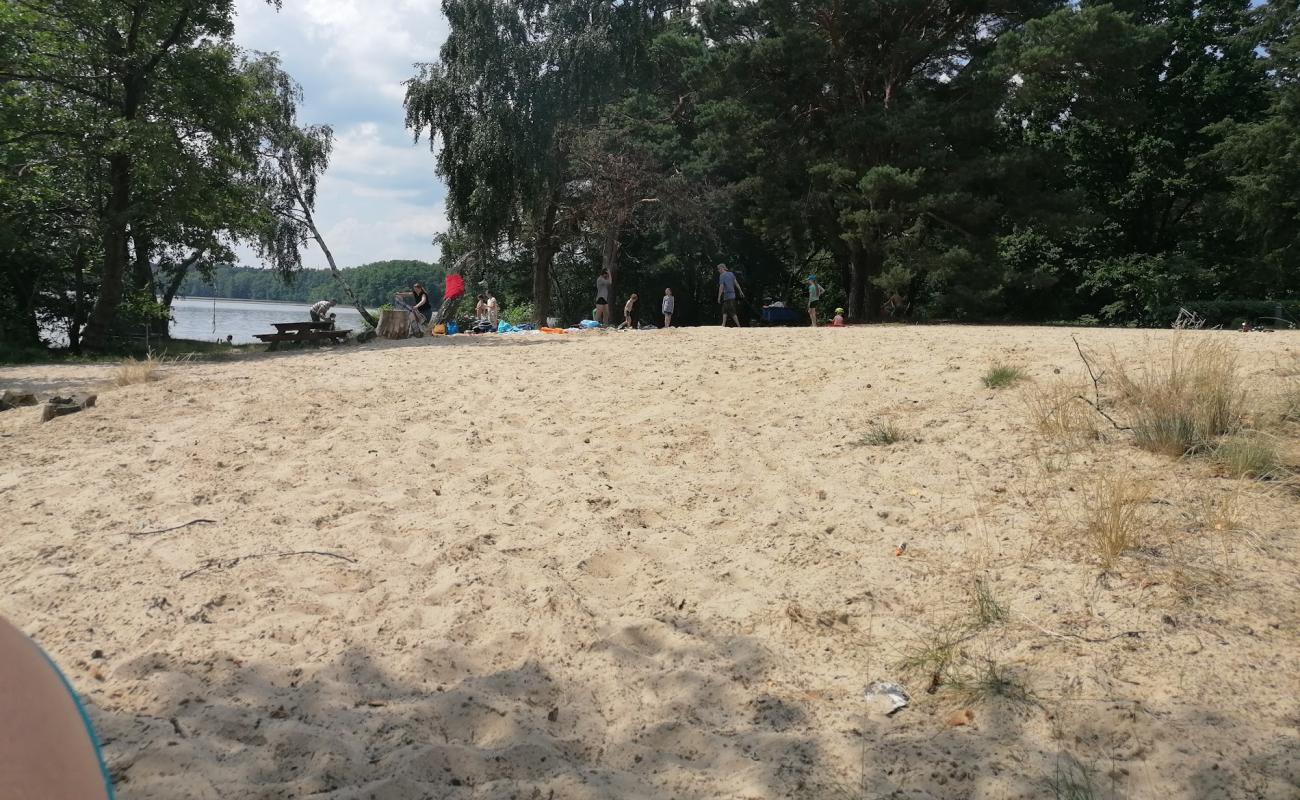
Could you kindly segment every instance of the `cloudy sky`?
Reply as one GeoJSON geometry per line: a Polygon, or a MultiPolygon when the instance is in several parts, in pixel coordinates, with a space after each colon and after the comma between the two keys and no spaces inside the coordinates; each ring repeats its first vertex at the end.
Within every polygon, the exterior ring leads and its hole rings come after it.
{"type": "MultiPolygon", "coordinates": [[[[305,97],[299,119],[304,124],[327,123],[334,127],[336,141],[331,163],[318,191],[316,217],[340,267],[393,258],[436,259],[431,238],[445,229],[444,189],[434,174],[435,163],[426,139],[416,146],[404,125],[402,82],[414,74],[413,63],[434,60],[447,31],[438,0],[284,0],[281,12],[261,0],[237,0],[236,42],[247,49],[279,53],[286,69],[303,87],[305,97]]],[[[325,267],[324,258],[314,244],[304,255],[305,267],[325,267]]],[[[251,251],[242,252],[244,264],[259,264],[251,251]]]]}

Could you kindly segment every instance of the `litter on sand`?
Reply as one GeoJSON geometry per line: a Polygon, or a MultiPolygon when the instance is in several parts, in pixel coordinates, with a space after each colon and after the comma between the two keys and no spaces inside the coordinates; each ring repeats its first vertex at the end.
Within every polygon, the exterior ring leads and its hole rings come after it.
{"type": "Polygon", "coordinates": [[[910,697],[900,684],[889,682],[874,682],[866,688],[866,695],[868,700],[882,702],[887,705],[886,716],[890,716],[910,704],[910,697]]]}

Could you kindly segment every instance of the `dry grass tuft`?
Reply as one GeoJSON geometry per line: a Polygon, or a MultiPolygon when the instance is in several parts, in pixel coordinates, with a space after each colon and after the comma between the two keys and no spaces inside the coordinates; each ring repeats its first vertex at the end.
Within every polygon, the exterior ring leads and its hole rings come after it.
{"type": "Polygon", "coordinates": [[[1211,459],[1228,477],[1264,480],[1272,480],[1282,478],[1287,471],[1282,461],[1275,438],[1259,432],[1251,432],[1228,437],[1219,441],[1210,453],[1211,459]]]}
{"type": "Polygon", "coordinates": [[[1234,433],[1240,428],[1245,409],[1245,394],[1234,351],[1222,340],[1201,337],[1194,341],[1179,337],[1173,343],[1167,356],[1152,360],[1140,370],[1132,370],[1115,356],[1111,357],[1108,371],[1114,377],[1124,403],[1128,408],[1137,443],[1150,451],[1178,456],[1209,450],[1217,437],[1234,433]]]}
{"type": "Polygon", "coordinates": [[[1006,621],[1009,617],[1009,613],[1005,605],[995,597],[989,584],[982,578],[977,577],[973,582],[970,592],[971,605],[976,627],[983,628],[1006,621]]]}
{"type": "Polygon", "coordinates": [[[950,688],[966,703],[971,704],[1003,701],[1018,705],[1035,705],[1038,701],[1033,692],[1013,670],[991,659],[985,658],[963,670],[956,671],[949,679],[950,688]]]}
{"type": "Polygon", "coordinates": [[[143,360],[138,360],[134,358],[127,358],[120,365],[113,381],[116,386],[121,387],[144,383],[156,380],[161,377],[158,372],[162,362],[151,353],[143,360]]]}
{"type": "Polygon", "coordinates": [[[1280,415],[1283,422],[1300,423],[1300,381],[1292,381],[1285,386],[1280,397],[1281,411],[1280,415]]]}
{"type": "Polygon", "coordinates": [[[1084,492],[1087,505],[1085,510],[1084,533],[1098,556],[1103,569],[1110,569],[1123,554],[1140,546],[1144,534],[1152,525],[1146,508],[1150,500],[1151,490],[1147,482],[1126,477],[1109,476],[1101,479],[1090,489],[1084,492]]]}
{"type": "Polygon", "coordinates": [[[1098,416],[1080,397],[1084,391],[1082,387],[1065,381],[1058,381],[1041,386],[1036,385],[1026,390],[1025,400],[1032,422],[1045,439],[1063,443],[1071,447],[1080,447],[1099,439],[1098,416]]]}
{"type": "Polygon", "coordinates": [[[861,446],[886,446],[894,444],[905,438],[905,433],[891,421],[872,423],[856,443],[861,446]]]}
{"type": "Polygon", "coordinates": [[[992,389],[1008,388],[1028,378],[1027,374],[1019,368],[1002,363],[995,363],[982,378],[982,382],[985,387],[992,389]]]}

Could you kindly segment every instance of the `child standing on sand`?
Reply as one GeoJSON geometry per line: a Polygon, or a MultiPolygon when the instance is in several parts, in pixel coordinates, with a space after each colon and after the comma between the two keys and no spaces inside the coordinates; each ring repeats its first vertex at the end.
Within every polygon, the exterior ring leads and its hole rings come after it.
{"type": "Polygon", "coordinates": [[[625,317],[623,321],[618,327],[619,331],[625,328],[630,329],[634,329],[633,320],[635,305],[638,299],[638,295],[633,292],[625,304],[624,311],[625,317]]]}
{"type": "Polygon", "coordinates": [[[661,311],[664,318],[664,328],[671,328],[671,321],[675,306],[675,300],[671,288],[666,288],[661,307],[661,311]]]}

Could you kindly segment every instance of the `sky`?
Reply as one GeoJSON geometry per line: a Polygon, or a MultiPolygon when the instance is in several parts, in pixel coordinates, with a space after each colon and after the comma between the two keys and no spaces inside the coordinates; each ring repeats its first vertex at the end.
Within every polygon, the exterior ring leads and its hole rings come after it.
{"type": "MultiPolygon", "coordinates": [[[[285,70],[303,86],[304,101],[299,113],[299,124],[328,124],[334,127],[335,144],[329,168],[319,186],[315,215],[323,237],[341,268],[386,259],[410,258],[433,261],[438,255],[430,240],[447,227],[444,209],[445,189],[435,175],[435,160],[425,138],[417,145],[404,125],[403,82],[415,74],[414,63],[434,61],[448,30],[437,0],[285,0],[279,12],[263,0],[237,0],[236,43],[247,49],[280,54],[285,70]]],[[[325,259],[314,243],[303,252],[304,267],[325,268],[325,259]]],[[[262,265],[250,248],[237,251],[245,265],[262,265]]]]}

